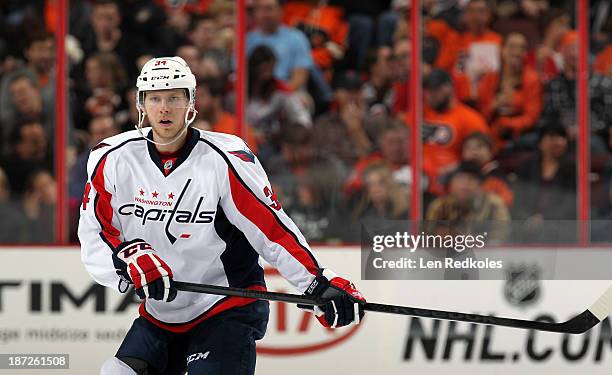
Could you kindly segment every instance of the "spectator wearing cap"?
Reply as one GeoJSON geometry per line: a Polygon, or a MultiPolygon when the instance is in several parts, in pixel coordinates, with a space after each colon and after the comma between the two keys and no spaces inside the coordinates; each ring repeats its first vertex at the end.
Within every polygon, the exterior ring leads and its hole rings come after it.
{"type": "Polygon", "coordinates": [[[522,135],[532,130],[539,119],[542,109],[542,87],[537,72],[524,64],[528,45],[527,39],[522,33],[512,32],[505,37],[501,52],[502,62],[500,71],[485,73],[479,84],[477,103],[477,108],[490,125],[493,138],[497,150],[501,149],[507,142],[518,139],[522,135]]]}
{"type": "Polygon", "coordinates": [[[373,139],[372,118],[366,115],[367,107],[362,93],[363,82],[357,73],[353,71],[346,71],[337,76],[335,82],[334,101],[331,110],[319,116],[314,125],[314,134],[315,142],[320,149],[339,158],[350,169],[358,160],[373,151],[373,139]]]}
{"type": "Polygon", "coordinates": [[[483,189],[483,176],[480,165],[466,161],[459,164],[457,168],[453,170],[447,178],[447,194],[434,200],[427,209],[426,218],[433,231],[438,232],[450,229],[455,234],[471,234],[487,232],[487,241],[493,240],[500,242],[507,238],[510,215],[506,206],[498,196],[483,189]]]}
{"type": "MultiPolygon", "coordinates": [[[[441,70],[435,69],[423,80],[424,94],[423,127],[422,125],[423,140],[424,170],[434,181],[455,165],[461,160],[461,147],[466,137],[471,134],[477,132],[489,135],[489,129],[482,115],[455,99],[453,83],[449,74],[441,70]]],[[[411,126],[411,117],[409,113],[405,117],[405,123],[411,126]]],[[[436,184],[432,183],[430,192],[439,193],[436,189],[436,184]]]]}
{"type": "Polygon", "coordinates": [[[273,50],[277,61],[274,72],[276,78],[287,83],[289,89],[294,90],[305,89],[309,76],[309,71],[314,65],[312,58],[310,45],[305,35],[297,29],[282,25],[282,10],[277,0],[253,0],[255,29],[247,34],[247,52],[250,56],[252,52],[258,46],[265,45],[273,50]]]}
{"type": "Polygon", "coordinates": [[[476,132],[467,136],[464,141],[462,147],[462,162],[465,161],[473,162],[481,166],[481,171],[484,177],[482,187],[483,191],[493,193],[500,197],[507,207],[511,207],[513,202],[514,194],[507,183],[505,174],[500,167],[500,163],[494,159],[494,151],[493,144],[490,137],[485,134],[476,132]]]}
{"type": "Polygon", "coordinates": [[[548,124],[540,129],[539,134],[537,155],[524,163],[517,171],[517,181],[513,189],[515,193],[515,203],[513,209],[513,217],[520,220],[525,220],[526,225],[536,232],[542,225],[544,220],[570,220],[576,218],[576,166],[568,152],[568,136],[565,128],[554,124],[548,124]]]}
{"type": "MultiPolygon", "coordinates": [[[[542,116],[542,123],[557,123],[565,127],[570,141],[575,141],[578,130],[577,117],[577,109],[576,84],[578,73],[578,38],[576,32],[566,35],[561,52],[563,56],[563,68],[560,74],[549,82],[544,89],[544,102],[542,116]]],[[[591,145],[591,152],[601,154],[606,152],[605,142],[598,134],[605,131],[608,124],[612,123],[612,77],[603,76],[597,73],[591,73],[589,80],[590,115],[591,145]]]]}

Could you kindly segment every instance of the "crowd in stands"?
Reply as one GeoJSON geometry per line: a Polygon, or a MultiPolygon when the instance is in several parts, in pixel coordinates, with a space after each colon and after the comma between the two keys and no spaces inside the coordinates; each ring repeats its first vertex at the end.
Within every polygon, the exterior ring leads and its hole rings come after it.
{"type": "MultiPolygon", "coordinates": [[[[188,63],[198,80],[195,128],[242,135],[268,172],[275,194],[310,242],[359,242],[359,223],[364,220],[409,219],[413,173],[421,173],[425,219],[468,223],[519,220],[535,234],[546,220],[576,220],[577,85],[579,45],[573,0],[423,0],[422,54],[422,125],[423,169],[412,169],[409,144],[412,122],[410,69],[411,39],[410,0],[347,1],[343,0],[247,0],[246,71],[246,131],[243,135],[236,118],[235,67],[236,20],[233,0],[141,1],[90,0],[70,2],[66,47],[68,60],[68,184],[71,240],[76,240],[76,226],[84,189],[88,151],[104,138],[132,128],[139,118],[135,106],[135,81],[141,66],[153,56],[180,56],[188,63]]],[[[53,242],[57,196],[54,177],[55,73],[57,2],[49,0],[12,1],[0,3],[0,211],[5,230],[0,233],[0,243],[53,242]]],[[[589,86],[592,219],[612,219],[612,8],[607,0],[591,0],[590,5],[589,42],[589,86]]],[[[605,227],[592,238],[612,240],[605,227]]],[[[509,236],[502,228],[496,232],[500,242],[509,236]]]]}

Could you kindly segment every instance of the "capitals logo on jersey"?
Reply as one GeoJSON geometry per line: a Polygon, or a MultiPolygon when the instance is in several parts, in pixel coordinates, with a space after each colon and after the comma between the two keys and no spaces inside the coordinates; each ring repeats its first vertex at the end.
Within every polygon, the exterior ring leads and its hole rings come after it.
{"type": "MultiPolygon", "coordinates": [[[[205,210],[201,209],[205,196],[200,196],[194,209],[185,208],[179,209],[180,204],[193,179],[188,179],[181,191],[175,203],[162,201],[150,201],[143,199],[135,199],[137,203],[130,203],[119,206],[118,213],[125,216],[133,216],[139,219],[141,225],[145,225],[149,222],[165,222],[164,228],[166,236],[173,245],[178,238],[171,232],[171,224],[209,224],[213,222],[216,214],[216,210],[205,210]],[[157,206],[151,208],[145,207],[138,203],[142,203],[148,206],[157,206]],[[159,206],[172,206],[169,208],[159,208],[159,206]]],[[[188,233],[180,233],[179,238],[188,238],[192,235],[188,233]]],[[[171,192],[169,198],[173,200],[174,196],[171,192]]],[[[141,195],[144,190],[140,189],[141,195]]]]}

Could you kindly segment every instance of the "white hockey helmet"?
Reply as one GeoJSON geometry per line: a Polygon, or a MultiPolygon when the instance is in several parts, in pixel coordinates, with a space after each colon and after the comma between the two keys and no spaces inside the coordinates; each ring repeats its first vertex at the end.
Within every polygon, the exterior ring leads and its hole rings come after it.
{"type": "MultiPolygon", "coordinates": [[[[193,121],[197,113],[195,109],[196,79],[186,62],[181,57],[175,56],[173,57],[167,57],[153,58],[146,62],[141,71],[136,83],[137,91],[136,105],[139,115],[139,120],[136,128],[142,133],[142,124],[146,115],[144,108],[144,93],[147,91],[177,89],[186,89],[189,102],[189,106],[185,116],[184,131],[193,121]]],[[[177,138],[183,133],[181,131],[177,138]]]]}

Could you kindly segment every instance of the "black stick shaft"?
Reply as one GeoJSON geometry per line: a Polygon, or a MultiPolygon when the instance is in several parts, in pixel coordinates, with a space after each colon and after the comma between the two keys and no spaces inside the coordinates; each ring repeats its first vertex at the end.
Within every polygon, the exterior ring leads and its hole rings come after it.
{"type": "Polygon", "coordinates": [[[177,281],[173,281],[173,285],[180,291],[203,293],[209,294],[240,297],[274,301],[278,301],[290,303],[309,305],[313,306],[325,303],[311,297],[300,295],[285,293],[252,290],[248,289],[210,285],[185,282],[177,281]]]}
{"type": "Polygon", "coordinates": [[[594,315],[587,310],[568,322],[556,323],[526,320],[485,315],[438,310],[426,309],[412,307],[391,305],[372,303],[366,303],[363,310],[412,316],[465,322],[501,326],[524,329],[532,329],[542,331],[565,333],[582,333],[596,325],[599,321],[594,315]]]}
{"type": "MultiPolygon", "coordinates": [[[[367,311],[430,318],[509,327],[563,333],[583,333],[600,322],[591,312],[587,310],[569,321],[560,323],[555,323],[508,318],[485,315],[419,308],[404,306],[370,303],[366,303],[362,308],[367,311]]],[[[182,291],[249,298],[298,304],[305,307],[325,304],[325,300],[312,298],[308,296],[285,293],[252,290],[248,289],[201,284],[177,281],[173,281],[173,285],[178,290],[182,291]]]]}

